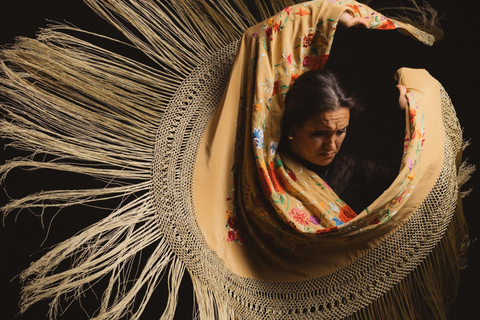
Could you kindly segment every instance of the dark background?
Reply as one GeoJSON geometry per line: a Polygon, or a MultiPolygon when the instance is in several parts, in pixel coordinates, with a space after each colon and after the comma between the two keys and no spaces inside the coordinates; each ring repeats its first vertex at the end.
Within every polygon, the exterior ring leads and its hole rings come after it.
{"type": "MultiPolygon", "coordinates": [[[[327,67],[338,70],[344,76],[348,85],[355,88],[364,98],[367,114],[372,113],[380,114],[381,123],[375,128],[365,128],[366,146],[377,144],[389,145],[389,136],[383,132],[402,126],[403,119],[396,106],[397,95],[393,74],[398,68],[403,66],[427,69],[447,90],[456,108],[466,139],[472,139],[472,144],[465,152],[471,163],[480,164],[479,110],[480,106],[480,40],[476,6],[476,1],[452,1],[430,0],[431,5],[444,17],[442,24],[445,34],[445,39],[429,48],[395,32],[374,32],[360,29],[338,30],[327,67]]],[[[48,211],[43,220],[29,212],[9,215],[0,230],[0,319],[13,319],[18,311],[20,284],[16,276],[34,260],[38,259],[54,244],[66,239],[104,216],[108,212],[84,207],[63,210],[58,216],[55,211],[48,211]]],[[[61,22],[67,21],[87,30],[119,37],[119,33],[89,10],[80,0],[3,0],[0,9],[0,44],[12,44],[15,36],[33,37],[38,30],[48,24],[47,19],[61,22]]],[[[478,210],[480,204],[479,177],[478,172],[464,188],[474,188],[473,193],[464,200],[464,211],[470,230],[472,243],[468,255],[468,267],[462,272],[459,294],[451,312],[451,319],[478,319],[480,272],[480,246],[476,240],[480,233],[478,210]]],[[[97,182],[81,176],[40,172],[30,173],[15,171],[5,183],[11,197],[21,196],[40,189],[76,187],[97,182]]],[[[192,292],[187,279],[181,289],[178,319],[191,319],[192,292]]],[[[142,319],[157,319],[163,307],[165,292],[161,285],[142,319]]],[[[21,320],[32,319],[46,319],[47,303],[40,303],[16,318],[21,320]]],[[[80,308],[74,304],[62,319],[87,319],[80,308]]],[[[4,140],[0,148],[0,163],[21,153],[3,147],[4,140]]],[[[87,292],[88,299],[84,300],[83,307],[88,310],[95,310],[96,297],[87,292]]],[[[4,205],[6,198],[5,193],[1,193],[0,205],[4,205]]],[[[139,55],[137,59],[149,63],[147,59],[139,55]]],[[[373,7],[384,2],[375,0],[373,7]]],[[[400,1],[388,1],[396,5],[400,1]]]]}

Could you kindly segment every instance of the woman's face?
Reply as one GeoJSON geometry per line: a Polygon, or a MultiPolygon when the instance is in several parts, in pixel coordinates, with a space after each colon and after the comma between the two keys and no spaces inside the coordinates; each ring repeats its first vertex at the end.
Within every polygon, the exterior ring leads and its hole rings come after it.
{"type": "Polygon", "coordinates": [[[293,139],[289,140],[289,146],[291,151],[309,162],[322,166],[328,165],[334,158],[340,149],[346,134],[346,130],[349,124],[350,112],[348,108],[341,107],[339,109],[318,114],[304,123],[302,127],[295,127],[292,131],[293,139]]]}

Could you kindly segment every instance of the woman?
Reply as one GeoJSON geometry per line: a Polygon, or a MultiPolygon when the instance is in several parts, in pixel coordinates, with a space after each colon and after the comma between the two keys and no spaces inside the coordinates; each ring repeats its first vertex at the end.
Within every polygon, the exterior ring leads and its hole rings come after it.
{"type": "MultiPolygon", "coordinates": [[[[282,123],[282,135],[279,147],[280,152],[287,154],[304,165],[308,169],[316,173],[356,212],[360,212],[383,192],[393,180],[395,171],[363,155],[356,152],[340,150],[346,136],[351,116],[362,110],[358,100],[347,92],[340,82],[336,74],[326,69],[317,69],[305,73],[297,79],[288,92],[285,101],[285,111],[282,123]]],[[[399,84],[401,108],[405,108],[405,87],[399,84]]]]}

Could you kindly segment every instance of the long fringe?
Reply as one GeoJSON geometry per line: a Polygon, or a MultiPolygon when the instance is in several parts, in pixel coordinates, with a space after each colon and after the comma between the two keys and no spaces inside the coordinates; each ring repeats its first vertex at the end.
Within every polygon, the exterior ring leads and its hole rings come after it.
{"type": "MultiPolygon", "coordinates": [[[[174,257],[157,228],[150,190],[150,168],[158,123],[176,89],[195,67],[227,44],[237,40],[245,29],[298,1],[255,0],[255,11],[240,0],[197,1],[193,0],[165,1],[139,0],[85,0],[86,4],[120,31],[129,41],[121,41],[83,31],[68,25],[54,25],[42,31],[36,39],[21,38],[14,46],[0,51],[0,95],[6,103],[1,105],[5,118],[0,121],[0,135],[11,141],[9,146],[30,153],[30,156],[16,158],[0,166],[1,181],[4,182],[10,172],[16,169],[46,169],[84,174],[106,182],[104,188],[44,191],[12,201],[0,209],[6,215],[12,211],[89,204],[102,200],[137,195],[135,199],[113,211],[109,216],[55,247],[20,275],[25,284],[22,294],[21,312],[40,300],[51,299],[49,317],[54,320],[61,311],[61,300],[79,300],[87,287],[103,278],[108,278],[108,285],[101,299],[101,305],[94,319],[118,319],[129,313],[131,319],[139,319],[157,284],[168,269],[170,297],[162,319],[172,319],[175,312],[178,290],[185,266],[174,257]],[[158,67],[154,68],[81,39],[92,35],[96,38],[130,48],[134,47],[147,56],[158,67]],[[156,248],[140,272],[132,272],[135,259],[143,249],[154,244],[156,248]],[[56,272],[61,262],[72,259],[70,270],[56,272]],[[133,306],[141,291],[142,298],[136,311],[133,306]]],[[[235,319],[227,304],[192,277],[198,302],[198,316],[203,319],[235,319]]]]}
{"type": "Polygon", "coordinates": [[[271,1],[254,0],[259,14],[258,17],[254,17],[245,3],[239,0],[199,1],[194,0],[164,1],[139,0],[135,1],[111,0],[100,1],[95,0],[84,0],[96,13],[116,27],[120,31],[139,49],[173,76],[184,76],[188,74],[207,57],[211,55],[224,46],[238,39],[245,29],[263,20],[284,8],[293,1],[271,1]]]}
{"type": "Polygon", "coordinates": [[[393,6],[387,2],[386,5],[376,7],[375,5],[376,1],[372,0],[367,0],[366,4],[375,6],[376,10],[399,21],[402,21],[410,24],[434,36],[436,42],[440,41],[444,35],[440,22],[441,18],[438,13],[428,2],[424,2],[421,6],[414,0],[407,0],[412,5],[408,6],[393,6]]]}
{"type": "Polygon", "coordinates": [[[235,313],[229,306],[227,302],[215,292],[207,286],[200,280],[193,275],[191,275],[194,290],[197,314],[194,319],[216,319],[235,320],[240,319],[235,313]]]}
{"type": "Polygon", "coordinates": [[[465,264],[465,256],[469,243],[468,230],[460,200],[459,200],[455,214],[444,236],[434,249],[420,265],[391,290],[367,307],[346,318],[346,320],[361,320],[365,319],[378,320],[386,319],[399,320],[448,320],[448,311],[455,299],[459,283],[460,270],[465,264]]]}
{"type": "MultiPolygon", "coordinates": [[[[461,164],[458,170],[457,177],[457,183],[459,187],[460,188],[471,179],[471,175],[476,171],[476,166],[472,164],[468,163],[468,158],[461,163],[461,164]]],[[[474,189],[470,188],[467,190],[461,191],[460,194],[462,198],[464,198],[470,194],[473,190],[474,189]]],[[[470,141],[465,141],[463,147],[463,151],[470,143],[470,141]]]]}
{"type": "MultiPolygon", "coordinates": [[[[155,211],[148,201],[150,195],[146,194],[117,210],[107,217],[86,229],[82,232],[58,245],[33,264],[21,274],[21,280],[25,281],[33,277],[33,281],[28,281],[23,290],[21,312],[25,311],[30,305],[44,299],[51,299],[49,316],[51,320],[57,317],[61,300],[80,299],[86,284],[93,283],[105,276],[109,275],[109,284],[102,297],[100,313],[94,319],[119,319],[128,312],[132,306],[138,292],[146,285],[147,291],[143,299],[148,300],[156,284],[171,260],[172,255],[169,248],[161,238],[155,215],[155,211]],[[156,248],[149,258],[143,270],[132,286],[128,281],[130,265],[140,251],[157,242],[156,248]],[[54,272],[61,262],[72,259],[71,269],[58,273],[54,272]]],[[[139,319],[139,314],[138,316],[131,319],[139,319]]]]}

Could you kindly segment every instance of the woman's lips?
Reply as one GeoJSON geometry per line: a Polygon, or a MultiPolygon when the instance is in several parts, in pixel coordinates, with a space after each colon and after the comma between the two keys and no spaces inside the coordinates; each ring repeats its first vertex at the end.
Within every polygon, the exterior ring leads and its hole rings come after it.
{"type": "Polygon", "coordinates": [[[334,152],[330,153],[321,153],[320,156],[321,156],[328,159],[332,158],[336,155],[335,154],[334,152]]]}

